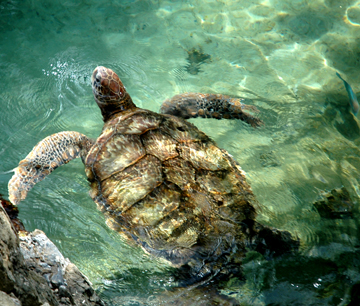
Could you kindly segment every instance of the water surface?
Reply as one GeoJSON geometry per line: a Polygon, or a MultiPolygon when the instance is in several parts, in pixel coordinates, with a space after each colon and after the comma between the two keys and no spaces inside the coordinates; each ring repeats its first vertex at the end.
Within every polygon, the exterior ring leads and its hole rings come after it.
{"type": "MultiPolygon", "coordinates": [[[[241,122],[205,119],[191,119],[195,124],[235,157],[245,171],[261,206],[258,220],[266,224],[290,231],[301,239],[301,255],[271,262],[255,257],[244,266],[245,280],[230,279],[223,292],[236,297],[245,305],[348,305],[352,285],[360,282],[359,227],[359,120],[351,112],[343,83],[334,75],[337,70],[351,84],[356,94],[359,90],[359,75],[360,3],[356,1],[306,0],[228,1],[40,1],[0,1],[0,72],[1,80],[0,103],[0,192],[6,194],[10,172],[37,142],[48,135],[65,130],[75,130],[96,138],[102,127],[101,115],[93,100],[90,82],[91,71],[98,65],[108,66],[117,72],[137,105],[157,112],[163,100],[179,93],[189,91],[227,94],[232,96],[251,98],[261,112],[259,116],[265,123],[264,127],[254,130],[241,122]],[[348,190],[354,209],[353,218],[322,218],[313,204],[323,192],[344,186],[348,190]]],[[[106,227],[104,218],[88,195],[88,186],[81,161],[76,160],[54,172],[51,177],[38,184],[20,206],[20,215],[28,230],[39,228],[88,276],[104,299],[112,305],[135,305],[150,301],[160,292],[174,284],[168,267],[126,244],[118,235],[106,227]]]]}

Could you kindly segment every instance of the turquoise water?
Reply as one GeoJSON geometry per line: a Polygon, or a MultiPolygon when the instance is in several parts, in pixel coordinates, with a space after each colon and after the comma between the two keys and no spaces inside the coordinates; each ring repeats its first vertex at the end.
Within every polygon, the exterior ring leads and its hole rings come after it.
{"type": "MultiPolygon", "coordinates": [[[[108,66],[117,72],[138,106],[157,111],[162,101],[176,94],[188,91],[218,93],[250,98],[261,111],[259,115],[266,125],[256,131],[241,122],[198,119],[190,120],[232,154],[245,171],[262,208],[257,220],[266,224],[290,231],[301,239],[301,254],[293,257],[269,262],[256,257],[243,266],[246,280],[231,279],[223,291],[237,298],[245,305],[348,305],[353,284],[360,282],[359,225],[359,205],[360,129],[359,120],[350,111],[348,99],[343,83],[334,75],[337,70],[359,93],[360,40],[360,2],[327,0],[203,1],[38,1],[0,1],[0,73],[1,79],[0,104],[0,193],[7,194],[7,183],[11,176],[7,171],[13,169],[38,141],[50,134],[64,130],[75,130],[96,138],[102,127],[101,115],[93,99],[90,83],[91,72],[98,65],[108,66]],[[353,218],[323,219],[312,204],[324,192],[343,186],[349,191],[354,209],[353,218]]],[[[28,230],[41,229],[50,237],[63,253],[88,275],[102,297],[112,305],[141,305],[155,300],[158,293],[174,284],[168,267],[126,244],[116,233],[107,228],[104,218],[88,195],[88,186],[81,162],[77,160],[57,170],[47,179],[37,185],[20,205],[20,216],[28,230]]]]}

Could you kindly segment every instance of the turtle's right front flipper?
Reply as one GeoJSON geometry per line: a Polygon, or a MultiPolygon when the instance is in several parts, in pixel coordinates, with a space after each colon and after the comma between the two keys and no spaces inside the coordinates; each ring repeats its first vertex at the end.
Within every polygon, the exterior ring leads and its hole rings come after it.
{"type": "Polygon", "coordinates": [[[165,100],[162,104],[160,110],[161,114],[169,114],[186,119],[198,117],[220,119],[239,119],[249,124],[254,127],[257,127],[263,125],[263,121],[254,116],[250,112],[256,113],[260,111],[255,106],[244,104],[246,100],[244,99],[231,98],[230,96],[219,94],[186,93],[182,94],[176,95],[169,99],[165,100]]]}
{"type": "Polygon", "coordinates": [[[80,157],[84,160],[87,153],[93,142],[83,134],[76,132],[60,132],[47,137],[38,143],[26,157],[24,160],[20,161],[19,166],[14,169],[14,174],[8,184],[9,194],[9,200],[14,204],[18,204],[20,201],[25,199],[29,190],[37,183],[45,178],[49,174],[58,167],[67,163],[73,159],[80,157]]]}

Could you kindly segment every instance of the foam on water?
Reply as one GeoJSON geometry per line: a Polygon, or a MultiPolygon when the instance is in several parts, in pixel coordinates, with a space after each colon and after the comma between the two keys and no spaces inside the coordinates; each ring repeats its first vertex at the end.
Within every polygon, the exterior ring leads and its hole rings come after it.
{"type": "MultiPolygon", "coordinates": [[[[184,91],[219,93],[248,98],[261,110],[260,116],[266,127],[254,130],[241,122],[192,119],[195,124],[235,157],[245,171],[261,206],[259,221],[296,233],[302,241],[303,265],[298,267],[292,260],[281,262],[253,261],[244,269],[247,283],[229,282],[226,293],[236,296],[245,305],[265,305],[272,302],[287,306],[299,299],[318,305],[336,304],[346,300],[346,290],[341,282],[345,276],[349,285],[360,280],[353,267],[359,268],[359,230],[358,213],[353,219],[335,220],[322,219],[312,204],[323,191],[346,186],[357,209],[359,204],[360,128],[358,119],[350,112],[347,95],[342,83],[334,74],[338,70],[351,85],[356,94],[359,90],[360,78],[359,74],[360,2],[351,0],[337,1],[331,0],[171,1],[44,1],[40,3],[28,1],[0,1],[0,74],[1,78],[0,105],[0,192],[6,194],[11,173],[4,173],[14,168],[38,141],[51,134],[64,130],[75,130],[96,138],[102,128],[101,115],[93,100],[90,83],[91,71],[98,65],[109,66],[117,72],[138,106],[157,111],[163,100],[184,91]],[[318,260],[325,265],[336,265],[343,273],[315,269],[313,274],[302,275],[302,269],[308,271],[318,260]],[[347,256],[348,263],[339,262],[340,256],[347,256]],[[282,270],[287,268],[297,276],[288,275],[282,270]],[[277,302],[275,296],[284,298],[277,302]]],[[[148,257],[139,250],[129,246],[105,225],[104,218],[87,195],[88,187],[81,162],[74,161],[55,172],[31,191],[26,201],[20,205],[21,217],[29,231],[39,227],[57,244],[60,250],[84,271],[107,300],[114,305],[130,304],[146,297],[151,301],[156,292],[172,284],[167,266],[148,257]]]]}

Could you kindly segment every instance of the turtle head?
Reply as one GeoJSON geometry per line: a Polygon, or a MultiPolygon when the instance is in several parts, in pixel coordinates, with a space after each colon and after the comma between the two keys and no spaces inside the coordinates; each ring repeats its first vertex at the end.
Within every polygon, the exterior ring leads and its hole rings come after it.
{"type": "Polygon", "coordinates": [[[115,114],[122,111],[136,107],[132,100],[130,96],[126,91],[124,86],[116,73],[110,69],[102,66],[97,66],[93,72],[91,79],[93,92],[95,100],[100,108],[102,113],[104,122],[105,122],[111,117],[115,114]]]}

